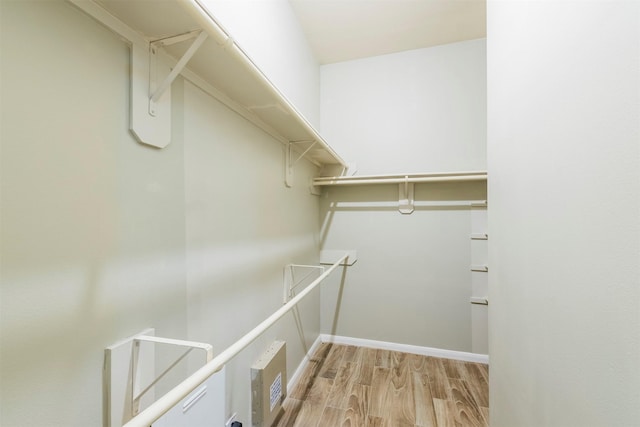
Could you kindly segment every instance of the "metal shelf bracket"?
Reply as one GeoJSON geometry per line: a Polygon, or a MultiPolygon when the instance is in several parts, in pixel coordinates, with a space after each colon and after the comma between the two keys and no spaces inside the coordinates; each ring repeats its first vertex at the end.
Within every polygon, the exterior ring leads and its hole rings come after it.
{"type": "Polygon", "coordinates": [[[411,214],[414,210],[414,182],[409,182],[409,178],[407,175],[405,178],[405,182],[399,184],[399,204],[398,208],[400,213],[405,214],[411,214]]]}
{"type": "Polygon", "coordinates": [[[193,55],[207,38],[207,32],[199,30],[151,41],[93,1],[79,0],[68,0],[74,5],[123,38],[130,46],[130,131],[138,141],[144,144],[160,148],[166,147],[171,142],[171,84],[184,68],[193,55]],[[196,38],[172,70],[157,58],[161,47],[182,42],[196,38]],[[165,74],[167,76],[158,84],[158,76],[165,74]]]}
{"type": "MultiPolygon", "coordinates": [[[[149,342],[157,344],[165,344],[184,347],[188,349],[172,363],[149,384],[136,395],[131,395],[132,400],[131,405],[133,416],[138,415],[140,408],[140,399],[157,384],[164,376],[180,362],[194,349],[204,350],[206,355],[206,363],[210,362],[213,358],[213,348],[210,344],[205,343],[181,340],[144,335],[139,335],[133,338],[133,372],[136,372],[136,365],[138,362],[138,354],[140,350],[140,346],[141,342],[149,342]]],[[[132,390],[137,390],[136,380],[136,376],[132,375],[132,390]]]]}
{"type": "Polygon", "coordinates": [[[315,271],[320,271],[320,274],[324,273],[325,269],[323,266],[292,264],[285,265],[283,279],[284,284],[283,297],[283,304],[285,304],[293,298],[293,290],[307,279],[315,271]],[[311,270],[301,278],[295,278],[295,271],[297,268],[311,270]]]}
{"type": "Polygon", "coordinates": [[[142,46],[138,43],[132,43],[131,50],[131,121],[130,126],[132,132],[141,143],[160,148],[166,147],[171,142],[171,85],[207,37],[207,33],[199,30],[153,41],[142,46]],[[158,77],[166,69],[157,58],[162,47],[196,38],[189,48],[161,82],[158,77]]]}
{"type": "Polygon", "coordinates": [[[295,165],[317,144],[317,141],[313,140],[311,141],[289,141],[286,147],[285,164],[285,185],[289,188],[293,186],[294,170],[295,165]],[[302,144],[309,144],[304,150],[301,154],[296,157],[296,151],[294,151],[293,147],[302,144]]]}
{"type": "Polygon", "coordinates": [[[165,92],[171,85],[175,79],[182,71],[186,65],[206,39],[208,35],[202,31],[193,31],[188,33],[156,40],[150,43],[149,59],[150,64],[149,101],[149,114],[155,117],[155,105],[165,92]],[[191,45],[165,78],[159,85],[157,82],[157,58],[158,50],[162,47],[186,41],[195,38],[191,45]]]}
{"type": "Polygon", "coordinates": [[[124,339],[106,348],[103,369],[104,402],[103,425],[107,427],[119,427],[139,413],[141,408],[147,407],[155,401],[155,385],[194,349],[204,350],[206,362],[212,361],[214,355],[212,345],[205,343],[159,337],[155,337],[155,329],[148,328],[135,335],[124,339]],[[156,369],[156,357],[157,349],[155,344],[161,344],[185,347],[186,351],[158,375],[156,369]],[[143,341],[155,345],[142,345],[143,341]]]}

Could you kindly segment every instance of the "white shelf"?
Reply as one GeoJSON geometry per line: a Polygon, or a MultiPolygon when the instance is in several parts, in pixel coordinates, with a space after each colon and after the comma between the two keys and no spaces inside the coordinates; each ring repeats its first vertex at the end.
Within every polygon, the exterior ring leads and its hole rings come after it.
{"type": "Polygon", "coordinates": [[[431,182],[481,181],[487,181],[487,171],[464,171],[461,172],[423,173],[414,174],[365,175],[355,176],[341,176],[321,177],[314,179],[313,184],[315,186],[361,185],[382,184],[405,184],[431,182]]]}
{"type": "MultiPolygon", "coordinates": [[[[290,145],[290,149],[299,156],[287,156],[292,159],[288,167],[293,164],[303,156],[319,166],[334,165],[343,168],[347,165],[292,104],[267,78],[208,11],[195,0],[170,0],[160,1],[138,0],[68,0],[73,4],[102,23],[132,44],[132,54],[144,53],[144,47],[157,46],[178,63],[193,43],[193,37],[175,43],[175,36],[190,33],[204,32],[208,36],[189,58],[186,67],[179,71],[182,75],[282,142],[290,145]],[[164,45],[157,41],[172,38],[172,44],[164,45]]],[[[138,73],[132,72],[132,79],[144,79],[144,72],[138,73]]],[[[165,145],[140,140],[142,142],[161,147],[165,145]]],[[[139,85],[149,87],[149,78],[139,85]]],[[[158,76],[160,82],[165,76],[158,76]]]]}

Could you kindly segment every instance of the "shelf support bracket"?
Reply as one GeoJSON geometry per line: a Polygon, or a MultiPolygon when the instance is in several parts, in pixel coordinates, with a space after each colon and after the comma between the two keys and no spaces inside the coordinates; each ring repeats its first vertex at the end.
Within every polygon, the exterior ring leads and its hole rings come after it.
{"type": "Polygon", "coordinates": [[[408,181],[408,176],[405,176],[405,182],[399,184],[399,204],[398,208],[400,213],[405,214],[411,214],[414,210],[414,183],[408,181]]]}
{"type": "Polygon", "coordinates": [[[293,187],[294,167],[316,144],[318,142],[314,140],[312,141],[291,141],[287,144],[286,148],[285,163],[285,183],[287,187],[293,187]],[[293,147],[296,144],[301,144],[304,143],[309,143],[311,144],[294,160],[295,154],[293,147]]]}
{"type": "Polygon", "coordinates": [[[325,270],[324,266],[309,265],[289,264],[284,267],[284,276],[283,280],[284,284],[283,297],[283,305],[290,301],[291,298],[293,298],[293,290],[312,274],[315,271],[319,271],[321,275],[325,270]],[[296,280],[294,272],[296,268],[302,268],[311,270],[305,276],[300,279],[296,280]]]}
{"type": "Polygon", "coordinates": [[[154,110],[154,106],[184,68],[188,62],[193,56],[204,42],[208,36],[206,32],[202,31],[196,31],[154,41],[150,43],[150,60],[153,64],[149,66],[155,68],[155,58],[159,48],[191,39],[195,37],[195,40],[176,64],[171,71],[160,84],[156,86],[155,78],[157,74],[155,69],[151,70],[150,93],[150,102],[149,110],[151,115],[155,115],[154,110]]]}
{"type": "Polygon", "coordinates": [[[131,49],[131,131],[140,142],[154,147],[163,148],[169,144],[171,139],[171,85],[175,79],[184,69],[188,62],[207,38],[207,32],[198,30],[145,43],[132,42],[131,49]],[[158,60],[159,51],[162,47],[189,40],[196,38],[185,53],[170,70],[158,60]],[[158,84],[158,76],[166,72],[167,76],[158,84]]]}
{"type": "MultiPolygon", "coordinates": [[[[159,344],[165,344],[183,347],[188,349],[180,356],[161,373],[148,385],[136,395],[131,395],[132,400],[131,405],[133,417],[139,413],[141,398],[156,385],[159,381],[194,349],[204,350],[206,357],[206,363],[210,362],[213,358],[213,349],[211,345],[207,343],[196,342],[190,341],[173,339],[144,335],[138,335],[133,340],[134,347],[133,350],[134,358],[133,356],[134,366],[138,359],[137,355],[140,350],[140,342],[149,342],[159,344]]],[[[135,382],[136,379],[135,374],[132,379],[132,389],[137,390],[135,382]]],[[[136,372],[135,365],[133,371],[136,372]]]]}

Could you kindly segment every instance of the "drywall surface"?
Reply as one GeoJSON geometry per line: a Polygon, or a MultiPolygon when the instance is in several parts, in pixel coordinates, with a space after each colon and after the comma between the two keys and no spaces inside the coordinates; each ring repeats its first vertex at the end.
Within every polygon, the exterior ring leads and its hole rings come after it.
{"type": "Polygon", "coordinates": [[[160,335],[178,338],[186,336],[186,290],[183,155],[179,140],[162,151],[138,144],[128,132],[128,47],[114,35],[64,1],[19,2],[5,1],[1,2],[2,53],[1,220],[1,374],[2,408],[0,423],[3,427],[82,426],[102,426],[102,375],[104,347],[151,326],[160,335]]]}
{"type": "Polygon", "coordinates": [[[322,333],[460,351],[471,351],[471,307],[469,301],[471,296],[470,247],[471,221],[469,200],[483,200],[486,196],[484,183],[444,184],[421,184],[416,186],[416,209],[411,215],[401,215],[397,209],[398,189],[396,185],[367,186],[329,188],[321,200],[322,224],[322,247],[330,249],[356,249],[358,254],[358,262],[345,270],[344,277],[331,277],[322,289],[322,333]]]}
{"type": "MultiPolygon", "coordinates": [[[[347,269],[344,281],[333,278],[322,290],[322,333],[462,351],[472,351],[471,320],[471,211],[469,201],[486,199],[486,186],[482,183],[416,184],[416,209],[410,216],[398,213],[398,185],[343,187],[329,187],[321,198],[321,244],[323,249],[357,249],[359,261],[347,269]]],[[[358,162],[358,174],[426,172],[485,169],[485,40],[466,42],[322,66],[322,132],[346,160],[358,162]]]]}
{"type": "MultiPolygon", "coordinates": [[[[185,83],[185,103],[191,111],[184,117],[185,155],[187,268],[189,312],[189,339],[211,343],[218,354],[282,306],[283,282],[283,267],[288,264],[318,264],[318,198],[309,193],[308,183],[317,168],[304,161],[298,164],[293,188],[284,187],[284,146],[254,127],[191,84],[185,83]]],[[[301,303],[298,310],[287,315],[226,367],[229,412],[238,412],[240,420],[250,424],[250,367],[275,339],[286,340],[290,376],[319,334],[319,291],[315,290],[301,303]]]]}
{"type": "MultiPolygon", "coordinates": [[[[319,200],[306,187],[316,168],[304,160],[297,165],[295,188],[284,187],[284,147],[179,77],[172,87],[172,143],[160,150],[139,144],[129,133],[129,47],[118,37],[65,1],[1,2],[2,56],[1,196],[0,385],[2,400],[0,423],[3,427],[81,427],[102,425],[104,347],[153,326],[157,336],[210,342],[217,354],[282,305],[282,268],[288,263],[317,263],[319,200]]],[[[229,413],[238,412],[238,419],[250,424],[250,366],[274,338],[287,340],[289,377],[319,333],[319,292],[312,293],[301,305],[298,313],[288,315],[227,367],[229,413]]],[[[182,364],[157,387],[161,393],[195,367],[197,357],[182,364]]],[[[162,372],[180,353],[164,347],[157,351],[157,369],[162,372]]]]}
{"type": "Polygon", "coordinates": [[[347,162],[356,162],[359,174],[429,172],[461,170],[486,170],[486,41],[480,39],[446,45],[321,66],[321,128],[323,135],[347,162]]]}
{"type": "Polygon", "coordinates": [[[319,102],[320,80],[319,64],[314,56],[290,4],[287,0],[205,0],[201,2],[224,27],[254,62],[294,105],[313,126],[318,128],[320,124],[319,102]]]}
{"type": "Polygon", "coordinates": [[[488,2],[488,117],[490,309],[491,401],[491,425],[496,427],[519,426],[633,426],[640,418],[640,174],[640,2],[488,2]]]}

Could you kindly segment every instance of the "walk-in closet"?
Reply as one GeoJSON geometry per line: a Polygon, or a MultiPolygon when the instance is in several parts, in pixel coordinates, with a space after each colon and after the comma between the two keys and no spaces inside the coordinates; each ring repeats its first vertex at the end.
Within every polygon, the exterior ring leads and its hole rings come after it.
{"type": "Polygon", "coordinates": [[[406,427],[481,426],[508,427],[632,427],[640,418],[640,1],[401,0],[0,0],[0,256],[0,427],[406,427]]]}

